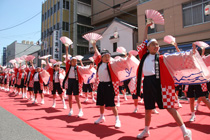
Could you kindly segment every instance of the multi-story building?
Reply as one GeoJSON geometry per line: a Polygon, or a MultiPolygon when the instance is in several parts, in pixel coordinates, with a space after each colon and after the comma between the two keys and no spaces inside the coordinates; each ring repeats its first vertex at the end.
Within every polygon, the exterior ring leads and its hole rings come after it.
{"type": "Polygon", "coordinates": [[[42,34],[41,32],[42,48],[41,55],[51,54],[55,60],[62,60],[62,56],[65,52],[65,46],[58,40],[62,36],[66,36],[68,37],[74,42],[70,50],[69,50],[71,54],[76,55],[78,54],[83,55],[87,53],[88,51],[88,42],[86,41],[82,38],[82,34],[87,31],[92,29],[91,22],[91,0],[46,0],[42,5],[42,34]]]}
{"type": "Polygon", "coordinates": [[[7,57],[6,62],[8,66],[10,60],[20,57],[24,55],[27,55],[37,51],[40,51],[41,48],[40,45],[34,45],[34,44],[31,40],[31,42],[23,40],[22,43],[17,43],[19,42],[15,41],[9,45],[8,44],[6,51],[7,49],[7,55],[6,53],[7,57]]]}
{"type": "MultiPolygon", "coordinates": [[[[149,33],[148,38],[156,38],[161,46],[160,53],[164,53],[166,52],[170,53],[175,51],[175,48],[163,42],[163,38],[167,35],[171,35],[175,37],[179,47],[182,50],[186,50],[191,48],[194,41],[204,41],[209,44],[210,44],[210,16],[205,16],[204,13],[204,9],[205,5],[209,4],[210,0],[150,0],[144,1],[144,3],[140,0],[138,7],[137,5],[138,19],[138,26],[139,42],[141,42],[143,38],[144,34],[144,30],[146,22],[145,15],[145,10],[149,9],[153,9],[159,11],[163,16],[165,20],[165,25],[155,25],[155,29],[149,29],[149,33]]],[[[205,52],[210,53],[210,49],[205,52]]]]}

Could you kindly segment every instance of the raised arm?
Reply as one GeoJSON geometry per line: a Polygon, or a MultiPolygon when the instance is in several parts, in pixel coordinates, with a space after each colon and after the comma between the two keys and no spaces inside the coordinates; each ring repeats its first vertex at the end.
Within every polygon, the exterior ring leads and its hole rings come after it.
{"type": "Polygon", "coordinates": [[[83,65],[84,67],[82,60],[79,60],[82,67],[83,65]]]}
{"type": "Polygon", "coordinates": [[[177,43],[173,43],[174,47],[175,47],[177,52],[180,52],[180,48],[179,50],[177,43]]]}
{"type": "Polygon", "coordinates": [[[31,59],[30,63],[33,69],[35,69],[34,65],[32,60],[31,59]]]}
{"type": "Polygon", "coordinates": [[[147,38],[148,32],[149,25],[150,26],[154,23],[149,23],[148,25],[147,23],[145,28],[144,35],[144,39],[143,40],[149,39],[147,38]]]}
{"type": "Polygon", "coordinates": [[[205,56],[205,48],[201,47],[202,51],[201,57],[202,55],[202,57],[205,56]]]}
{"type": "Polygon", "coordinates": [[[95,52],[97,55],[101,55],[100,54],[96,46],[96,41],[92,41],[94,42],[91,42],[95,52]]]}
{"type": "Polygon", "coordinates": [[[70,47],[66,46],[66,61],[68,61],[69,60],[68,55],[68,48],[70,47]]]}

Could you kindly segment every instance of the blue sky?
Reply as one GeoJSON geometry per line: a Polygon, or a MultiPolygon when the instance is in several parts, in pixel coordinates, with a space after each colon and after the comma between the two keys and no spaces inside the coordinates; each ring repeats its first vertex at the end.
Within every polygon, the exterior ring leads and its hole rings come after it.
{"type": "MultiPolygon", "coordinates": [[[[6,47],[16,40],[20,43],[22,40],[26,40],[33,41],[34,43],[41,38],[41,7],[43,1],[44,3],[44,0],[0,0],[0,54],[1,57],[3,51],[3,47],[6,47]],[[14,26],[23,22],[27,20],[36,15],[37,14],[39,14],[38,15],[29,21],[21,25],[11,29],[2,31],[1,30],[7,28],[14,26]]],[[[0,56],[0,61],[1,62],[2,61],[0,56]]]]}

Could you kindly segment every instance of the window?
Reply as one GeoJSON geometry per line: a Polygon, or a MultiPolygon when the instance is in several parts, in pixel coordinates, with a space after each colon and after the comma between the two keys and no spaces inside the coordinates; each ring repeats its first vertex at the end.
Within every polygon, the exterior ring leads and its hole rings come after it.
{"type": "MultiPolygon", "coordinates": [[[[164,30],[164,25],[155,24],[155,27],[153,29],[149,28],[148,29],[148,34],[156,33],[161,32],[165,31],[164,30]]],[[[161,10],[159,11],[158,12],[163,15],[161,16],[165,16],[163,14],[163,10],[161,10]]],[[[145,17],[146,19],[146,16],[145,17]]]]}
{"type": "Polygon", "coordinates": [[[66,9],[70,10],[69,9],[69,1],[66,1],[66,9]]]}
{"type": "Polygon", "coordinates": [[[59,30],[59,23],[57,23],[57,30],[59,30]]]}
{"type": "Polygon", "coordinates": [[[56,3],[54,6],[54,14],[56,11],[56,3]]]}
{"type": "Polygon", "coordinates": [[[146,2],[150,1],[152,0],[139,0],[139,4],[142,4],[146,2]]]}
{"type": "Polygon", "coordinates": [[[65,53],[66,52],[65,48],[66,48],[64,44],[62,44],[62,53],[65,53]]]}
{"type": "Polygon", "coordinates": [[[57,12],[60,8],[60,2],[58,2],[57,5],[57,12]]]}
{"type": "Polygon", "coordinates": [[[77,19],[78,23],[89,25],[91,25],[91,18],[84,16],[80,15],[76,16],[79,17],[77,19]]]}
{"type": "Polygon", "coordinates": [[[63,22],[62,27],[63,30],[65,31],[69,31],[69,23],[67,22],[63,22]]]}
{"type": "Polygon", "coordinates": [[[80,55],[84,55],[88,53],[88,47],[77,46],[77,54],[80,55]]]}
{"type": "Polygon", "coordinates": [[[66,1],[64,0],[63,1],[63,6],[64,10],[66,6],[66,1]]]}
{"type": "Polygon", "coordinates": [[[117,42],[113,43],[113,52],[116,52],[117,48],[117,42]]]}
{"type": "Polygon", "coordinates": [[[91,5],[91,0],[78,0],[78,1],[91,5]]]}
{"type": "Polygon", "coordinates": [[[210,0],[195,0],[190,2],[189,2],[182,5],[183,11],[183,25],[184,27],[192,25],[201,24],[207,22],[209,22],[210,20],[210,16],[205,16],[204,11],[205,6],[210,2],[210,0]]]}

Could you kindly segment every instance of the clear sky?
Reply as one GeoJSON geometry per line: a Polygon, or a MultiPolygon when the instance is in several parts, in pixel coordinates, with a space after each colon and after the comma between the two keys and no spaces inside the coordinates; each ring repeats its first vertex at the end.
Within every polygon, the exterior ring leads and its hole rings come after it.
{"type": "Polygon", "coordinates": [[[21,40],[26,40],[33,41],[34,43],[41,38],[41,7],[43,1],[44,3],[44,0],[0,0],[0,63],[2,62],[1,58],[3,51],[3,47],[7,47],[7,45],[9,45],[13,42],[17,40],[17,42],[21,43],[23,41],[21,40]],[[36,17],[32,19],[23,24],[8,30],[2,30],[16,25],[17,25],[33,17],[34,16],[36,17]],[[39,14],[36,16],[35,15],[37,14],[39,14]]]}

